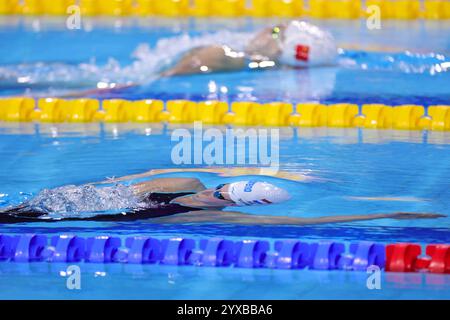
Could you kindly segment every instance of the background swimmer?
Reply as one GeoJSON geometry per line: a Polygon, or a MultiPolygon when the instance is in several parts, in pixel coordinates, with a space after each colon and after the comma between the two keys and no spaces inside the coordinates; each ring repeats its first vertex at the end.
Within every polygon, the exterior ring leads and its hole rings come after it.
{"type": "Polygon", "coordinates": [[[34,198],[16,207],[7,209],[0,213],[0,223],[9,224],[15,223],[34,222],[79,221],[133,221],[151,218],[154,223],[197,223],[201,222],[241,224],[248,225],[302,225],[359,221],[390,218],[399,219],[439,218],[444,216],[439,214],[423,213],[406,213],[402,212],[361,215],[335,216],[315,218],[301,218],[247,214],[238,212],[220,211],[226,207],[235,207],[255,205],[269,205],[273,203],[281,203],[290,199],[289,193],[285,190],[262,180],[241,181],[230,183],[221,184],[214,188],[206,188],[200,180],[193,178],[158,178],[152,180],[133,184],[129,186],[119,184],[113,187],[97,187],[93,185],[67,186],[43,191],[34,198]],[[112,209],[121,210],[116,213],[98,212],[112,209]],[[93,212],[91,216],[80,216],[83,211],[93,212]]]}
{"type": "MultiPolygon", "coordinates": [[[[304,21],[291,21],[291,22],[269,27],[248,38],[246,44],[241,48],[237,48],[221,43],[221,39],[217,39],[215,44],[208,44],[200,45],[178,53],[173,57],[166,57],[169,63],[160,62],[158,77],[169,77],[179,75],[203,74],[221,72],[228,72],[246,70],[268,69],[283,66],[295,68],[304,68],[317,66],[332,65],[336,63],[338,53],[334,38],[330,33],[304,21]]],[[[120,90],[138,85],[134,82],[126,84],[116,84],[111,88],[102,88],[67,94],[63,97],[77,97],[120,90]]],[[[139,73],[143,70],[135,70],[139,73]]]]}
{"type": "MultiPolygon", "coordinates": [[[[13,88],[12,95],[24,95],[36,97],[80,97],[101,95],[105,98],[121,96],[157,97],[166,92],[171,85],[189,85],[190,80],[186,77],[172,80],[161,76],[165,73],[171,74],[184,57],[196,57],[197,48],[211,48],[224,46],[235,52],[258,58],[263,57],[277,57],[273,60],[252,63],[251,68],[245,63],[243,67],[250,70],[282,66],[305,67],[319,65],[333,65],[333,68],[317,68],[313,71],[293,72],[271,72],[264,75],[256,72],[241,72],[231,84],[219,74],[215,80],[223,83],[228,89],[228,95],[237,93],[246,96],[246,84],[250,79],[255,86],[252,96],[259,99],[276,99],[281,92],[290,92],[291,99],[306,101],[327,98],[335,94],[334,89],[348,91],[345,87],[335,88],[336,84],[345,80],[336,78],[337,70],[349,70],[363,72],[383,71],[397,73],[437,75],[445,73],[450,61],[444,50],[439,53],[416,49],[412,51],[402,46],[390,47],[371,46],[367,47],[370,51],[361,50],[361,44],[344,41],[340,32],[336,33],[337,41],[327,32],[304,22],[294,21],[281,25],[267,28],[261,31],[236,30],[232,31],[225,28],[212,32],[203,32],[195,35],[186,30],[155,38],[150,34],[139,40],[133,48],[122,45],[119,53],[113,55],[103,45],[96,49],[93,54],[72,60],[71,56],[59,57],[57,51],[49,50],[50,60],[38,57],[6,64],[0,65],[0,85],[4,88],[13,88]],[[289,25],[295,25],[298,30],[288,42],[285,29],[289,25]],[[295,42],[300,43],[299,50],[295,50],[295,42]],[[310,48],[308,52],[303,52],[305,45],[310,48]],[[335,49],[338,41],[339,49],[335,49]]],[[[395,76],[390,78],[386,91],[403,78],[395,76]]],[[[202,95],[209,93],[200,88],[190,86],[190,90],[202,95]]],[[[209,77],[200,77],[193,82],[207,84],[209,77]]],[[[432,80],[424,89],[424,94],[434,89],[431,83],[437,80],[432,80]]],[[[404,97],[409,97],[417,92],[407,91],[404,97]]],[[[31,41],[30,45],[39,47],[38,41],[31,41]]],[[[230,69],[226,66],[227,71],[239,71],[240,65],[237,69],[230,69]]],[[[80,41],[81,33],[73,39],[80,41]]],[[[194,73],[205,73],[197,68],[194,73]]],[[[212,66],[205,72],[211,72],[212,66]]],[[[88,44],[96,47],[96,43],[88,44]]]]}
{"type": "Polygon", "coordinates": [[[251,39],[243,51],[237,51],[225,45],[214,45],[195,48],[184,54],[174,66],[162,73],[163,76],[169,76],[187,74],[219,72],[234,71],[245,69],[258,69],[278,66],[305,67],[334,64],[337,56],[337,49],[333,37],[327,32],[313,25],[303,21],[292,21],[287,24],[282,24],[264,29],[251,39]]]}

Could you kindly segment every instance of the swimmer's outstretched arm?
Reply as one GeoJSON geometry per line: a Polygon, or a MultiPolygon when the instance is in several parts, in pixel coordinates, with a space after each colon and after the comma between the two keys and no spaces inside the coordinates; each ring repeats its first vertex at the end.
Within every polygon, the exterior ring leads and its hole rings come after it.
{"type": "Polygon", "coordinates": [[[291,172],[280,170],[273,170],[266,167],[262,168],[252,167],[210,167],[208,168],[182,168],[160,169],[155,169],[143,173],[114,178],[94,183],[95,184],[102,184],[138,179],[148,177],[160,174],[173,173],[205,172],[206,173],[215,173],[222,177],[226,177],[248,175],[259,175],[270,176],[293,181],[305,181],[320,180],[317,178],[305,175],[295,172],[291,172]]]}
{"type": "Polygon", "coordinates": [[[385,213],[362,215],[336,216],[331,216],[315,218],[299,218],[280,216],[269,216],[246,214],[237,212],[217,211],[195,211],[176,215],[152,219],[151,222],[160,223],[222,223],[244,225],[311,225],[333,223],[354,222],[381,219],[430,219],[434,218],[445,217],[445,215],[429,213],[413,213],[407,212],[385,213]]]}

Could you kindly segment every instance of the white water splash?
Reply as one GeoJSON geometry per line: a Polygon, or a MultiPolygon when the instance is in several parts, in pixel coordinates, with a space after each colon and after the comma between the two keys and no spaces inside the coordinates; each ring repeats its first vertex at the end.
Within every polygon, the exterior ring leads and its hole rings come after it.
{"type": "Polygon", "coordinates": [[[132,52],[131,56],[134,60],[131,64],[124,66],[111,57],[105,65],[98,65],[94,59],[86,63],[72,65],[61,63],[38,63],[0,66],[0,82],[14,84],[52,86],[60,86],[65,88],[96,85],[100,82],[109,83],[128,84],[132,83],[143,84],[148,83],[157,78],[160,71],[173,63],[183,53],[193,48],[218,43],[229,46],[236,50],[242,50],[254,33],[240,33],[228,31],[221,31],[216,33],[193,37],[187,34],[173,37],[160,39],[153,49],[147,44],[141,44],[132,52]]]}
{"type": "MultiPolygon", "coordinates": [[[[195,47],[221,44],[226,45],[238,51],[242,50],[255,34],[250,32],[242,32],[220,31],[215,33],[208,33],[197,36],[191,36],[187,34],[160,39],[153,48],[146,44],[141,44],[131,53],[132,63],[127,65],[121,65],[115,58],[110,58],[106,64],[100,65],[93,59],[88,62],[74,65],[62,63],[38,63],[0,66],[0,84],[13,87],[21,85],[34,91],[42,91],[39,93],[33,92],[36,96],[52,94],[62,94],[75,89],[79,90],[96,87],[107,88],[113,85],[138,84],[147,84],[157,79],[160,72],[165,68],[176,62],[180,55],[195,47]]],[[[444,55],[432,53],[426,54],[417,54],[409,52],[397,53],[390,53],[355,51],[339,49],[339,66],[343,68],[370,70],[399,71],[405,73],[427,73],[432,75],[450,71],[450,59],[444,55]]]]}
{"type": "Polygon", "coordinates": [[[346,68],[369,70],[396,71],[404,73],[421,74],[427,74],[434,75],[450,71],[450,58],[442,54],[434,53],[415,53],[407,51],[404,52],[392,53],[357,51],[339,49],[339,66],[346,68]]]}
{"type": "Polygon", "coordinates": [[[131,65],[124,68],[121,71],[129,80],[131,76],[135,82],[145,83],[149,76],[153,75],[162,69],[170,65],[182,54],[193,48],[198,47],[216,44],[226,45],[238,51],[242,51],[251,38],[255,35],[252,33],[239,33],[227,31],[223,31],[212,34],[208,34],[197,37],[192,37],[186,34],[181,36],[170,38],[160,39],[157,43],[156,47],[152,49],[146,44],[142,44],[133,52],[132,56],[136,59],[131,65]]]}
{"type": "Polygon", "coordinates": [[[118,185],[105,187],[98,187],[91,185],[84,185],[78,186],[72,185],[64,186],[52,189],[45,189],[40,192],[32,199],[24,203],[25,207],[38,211],[48,213],[47,218],[59,218],[79,216],[87,217],[86,213],[93,213],[103,211],[115,211],[140,208],[149,207],[149,204],[142,203],[140,199],[133,194],[132,187],[119,184],[118,185]]]}

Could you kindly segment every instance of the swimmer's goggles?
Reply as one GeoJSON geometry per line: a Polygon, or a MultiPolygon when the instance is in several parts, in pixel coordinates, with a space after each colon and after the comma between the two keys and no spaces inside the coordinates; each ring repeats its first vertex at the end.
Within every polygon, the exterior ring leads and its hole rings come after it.
{"type": "Polygon", "coordinates": [[[279,39],[280,37],[281,28],[279,26],[275,26],[272,30],[272,37],[275,39],[279,39]]]}
{"type": "Polygon", "coordinates": [[[219,190],[227,184],[222,184],[218,185],[215,189],[216,190],[213,194],[213,198],[214,197],[220,200],[228,200],[226,199],[225,199],[219,190]]]}
{"type": "Polygon", "coordinates": [[[282,36],[281,32],[282,30],[280,26],[275,26],[272,30],[271,34],[273,39],[277,42],[280,47],[281,47],[282,43],[282,36]]]}

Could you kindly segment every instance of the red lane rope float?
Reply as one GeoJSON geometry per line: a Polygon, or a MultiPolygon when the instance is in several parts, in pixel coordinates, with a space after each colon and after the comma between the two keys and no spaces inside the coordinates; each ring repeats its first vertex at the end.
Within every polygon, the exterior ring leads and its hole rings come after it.
{"type": "Polygon", "coordinates": [[[426,257],[420,257],[422,250],[421,246],[417,244],[405,243],[401,243],[399,244],[390,244],[386,246],[386,263],[385,270],[388,272],[408,272],[427,271],[433,273],[450,273],[450,245],[446,244],[431,244],[426,247],[426,257]]]}

